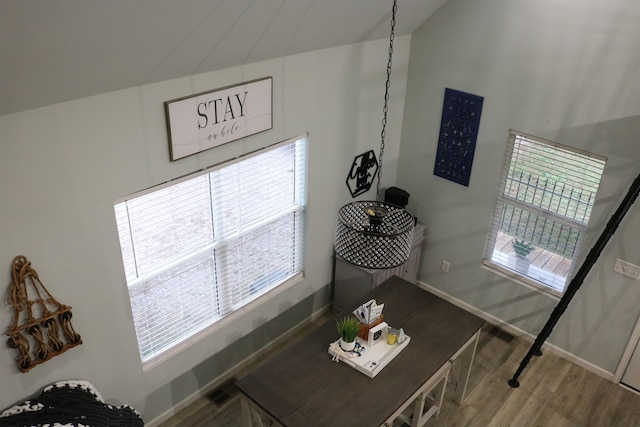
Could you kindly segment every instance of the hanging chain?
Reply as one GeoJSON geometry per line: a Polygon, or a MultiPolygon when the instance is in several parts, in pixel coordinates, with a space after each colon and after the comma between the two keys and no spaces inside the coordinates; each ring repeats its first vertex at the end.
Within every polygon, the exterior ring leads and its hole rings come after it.
{"type": "Polygon", "coordinates": [[[392,65],[393,47],[397,7],[397,0],[394,0],[392,12],[391,27],[389,42],[389,48],[387,70],[387,77],[386,81],[383,114],[381,137],[381,142],[379,158],[379,165],[377,178],[376,201],[380,201],[381,179],[381,175],[385,142],[389,95],[390,81],[392,65]]]}

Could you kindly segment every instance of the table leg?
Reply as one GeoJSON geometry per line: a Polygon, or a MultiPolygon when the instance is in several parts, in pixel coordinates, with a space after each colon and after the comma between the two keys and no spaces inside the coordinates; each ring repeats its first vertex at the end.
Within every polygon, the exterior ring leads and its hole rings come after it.
{"type": "Polygon", "coordinates": [[[268,415],[263,416],[263,411],[252,403],[246,396],[242,395],[241,398],[241,423],[242,427],[282,427],[282,425],[269,417],[268,415]]]}
{"type": "Polygon", "coordinates": [[[442,408],[445,394],[448,380],[448,377],[449,373],[447,373],[447,374],[443,380],[440,385],[439,390],[436,389],[435,398],[436,403],[437,401],[437,410],[435,414],[436,418],[439,414],[442,408]]]}
{"type": "Polygon", "coordinates": [[[458,358],[454,358],[459,364],[459,372],[456,376],[456,384],[455,403],[462,404],[466,396],[466,391],[469,378],[480,334],[480,330],[477,332],[462,348],[458,358]]]}
{"type": "Polygon", "coordinates": [[[437,416],[442,406],[443,400],[445,393],[449,374],[452,363],[448,362],[442,367],[419,388],[383,425],[384,427],[393,426],[396,419],[413,427],[423,427],[432,416],[437,416]],[[425,412],[429,393],[435,390],[434,403],[429,406],[425,412]],[[403,411],[413,403],[413,410],[410,416],[404,414],[403,411]]]}
{"type": "Polygon", "coordinates": [[[246,396],[241,396],[241,409],[242,427],[252,427],[252,413],[251,404],[246,396]]]}

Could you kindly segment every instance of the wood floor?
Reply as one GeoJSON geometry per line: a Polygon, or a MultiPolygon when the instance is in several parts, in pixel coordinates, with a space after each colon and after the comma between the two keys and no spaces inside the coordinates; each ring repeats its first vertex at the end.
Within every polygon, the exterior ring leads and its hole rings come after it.
{"type": "MultiPolygon", "coordinates": [[[[640,396],[606,380],[574,364],[548,352],[542,356],[533,358],[519,378],[520,388],[511,388],[507,382],[513,375],[529,348],[529,343],[516,338],[509,342],[499,335],[490,332],[491,326],[487,325],[481,336],[469,383],[470,391],[463,405],[453,403],[453,391],[456,384],[448,384],[445,402],[439,416],[428,421],[426,427],[451,427],[456,426],[477,427],[533,427],[640,427],[640,396]]],[[[219,409],[208,398],[202,398],[163,423],[160,427],[199,427],[203,426],[240,427],[240,406],[237,394],[219,409]]]]}

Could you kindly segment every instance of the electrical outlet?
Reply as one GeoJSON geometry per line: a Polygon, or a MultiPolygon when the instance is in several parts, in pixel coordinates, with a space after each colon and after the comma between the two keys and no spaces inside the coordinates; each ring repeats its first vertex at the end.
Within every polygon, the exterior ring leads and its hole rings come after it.
{"type": "Polygon", "coordinates": [[[626,276],[632,278],[636,280],[640,280],[640,266],[635,265],[625,261],[617,259],[614,267],[614,271],[626,276]]]}
{"type": "Polygon", "coordinates": [[[441,270],[445,273],[448,273],[450,268],[450,264],[448,261],[442,260],[441,266],[441,270]]]}

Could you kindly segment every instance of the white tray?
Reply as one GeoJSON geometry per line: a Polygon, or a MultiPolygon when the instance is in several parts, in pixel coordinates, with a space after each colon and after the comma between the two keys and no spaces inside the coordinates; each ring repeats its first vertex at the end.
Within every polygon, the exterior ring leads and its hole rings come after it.
{"type": "Polygon", "coordinates": [[[353,357],[346,356],[339,348],[339,340],[330,344],[328,352],[334,357],[364,374],[372,378],[376,376],[380,371],[408,345],[410,341],[410,337],[405,334],[405,340],[401,343],[390,345],[384,341],[377,343],[370,347],[367,341],[357,338],[358,343],[365,348],[360,357],[359,355],[351,353],[347,354],[353,357]]]}

